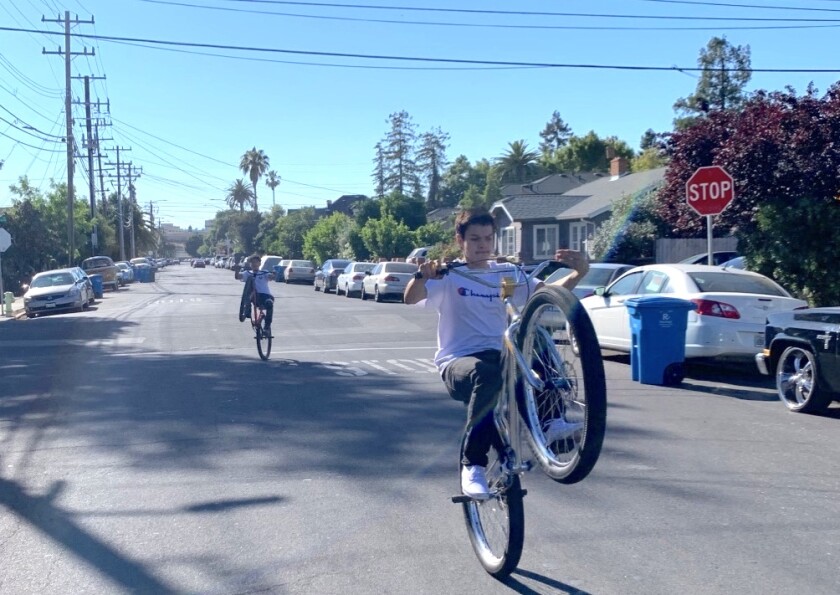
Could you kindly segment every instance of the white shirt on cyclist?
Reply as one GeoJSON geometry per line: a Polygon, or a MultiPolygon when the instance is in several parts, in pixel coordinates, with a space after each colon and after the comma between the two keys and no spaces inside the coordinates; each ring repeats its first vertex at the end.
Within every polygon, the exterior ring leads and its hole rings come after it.
{"type": "MultiPolygon", "coordinates": [[[[474,280],[455,273],[450,273],[439,279],[431,279],[425,282],[427,297],[422,303],[425,307],[435,309],[439,312],[438,335],[438,348],[434,361],[440,373],[454,359],[490,349],[502,351],[503,335],[507,325],[505,307],[498,289],[488,287],[474,280]]],[[[470,275],[476,272],[478,277],[491,283],[500,285],[504,276],[520,281],[522,276],[518,269],[512,264],[489,262],[487,269],[459,269],[470,275]]],[[[534,278],[528,284],[515,288],[514,302],[521,306],[535,290],[540,281],[534,278]]]]}
{"type": "Polygon", "coordinates": [[[267,272],[263,272],[262,274],[256,274],[250,270],[242,270],[240,274],[240,280],[245,281],[250,277],[254,279],[254,284],[256,292],[262,294],[267,294],[273,296],[270,289],[268,280],[269,276],[267,272]]]}

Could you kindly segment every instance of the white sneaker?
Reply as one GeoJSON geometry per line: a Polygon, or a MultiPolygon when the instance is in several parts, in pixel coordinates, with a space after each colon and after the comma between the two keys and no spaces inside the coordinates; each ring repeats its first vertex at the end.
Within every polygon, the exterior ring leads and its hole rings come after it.
{"type": "Polygon", "coordinates": [[[461,473],[461,485],[463,494],[477,500],[485,500],[490,496],[486,480],[484,467],[476,465],[470,466],[463,466],[461,473]]]}
{"type": "Polygon", "coordinates": [[[547,445],[559,440],[563,440],[571,438],[576,441],[580,440],[583,424],[582,422],[568,422],[561,418],[557,418],[552,420],[544,430],[545,439],[547,445]]]}

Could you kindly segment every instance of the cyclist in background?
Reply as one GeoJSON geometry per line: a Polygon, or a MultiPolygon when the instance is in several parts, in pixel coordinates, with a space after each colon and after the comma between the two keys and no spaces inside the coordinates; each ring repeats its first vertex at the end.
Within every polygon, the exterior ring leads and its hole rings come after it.
{"type": "Polygon", "coordinates": [[[268,281],[274,277],[273,273],[259,270],[261,257],[255,254],[248,258],[246,266],[242,269],[235,272],[235,277],[245,282],[240,305],[239,320],[241,322],[250,317],[251,299],[251,283],[253,283],[256,292],[257,306],[265,309],[264,329],[268,336],[272,336],[271,327],[273,316],[273,310],[274,298],[271,292],[268,281]]]}
{"type": "MultiPolygon", "coordinates": [[[[438,275],[442,265],[437,260],[420,264],[418,278],[411,280],[405,289],[404,300],[407,305],[423,302],[424,307],[436,309],[439,313],[438,342],[435,363],[451,397],[468,405],[462,456],[461,486],[463,494],[476,499],[485,499],[489,496],[485,473],[489,450],[496,435],[493,413],[503,382],[501,362],[504,332],[507,326],[505,305],[499,295],[492,295],[487,287],[458,275],[438,275]]],[[[496,230],[495,220],[488,210],[481,208],[461,211],[455,221],[455,238],[462,251],[467,268],[497,270],[502,275],[516,270],[510,264],[496,263],[494,253],[496,230]]],[[[572,289],[589,269],[586,257],[580,252],[565,249],[556,251],[555,258],[573,270],[570,274],[552,284],[572,289]]],[[[513,299],[522,303],[544,283],[534,278],[529,286],[518,287],[513,299]]]]}

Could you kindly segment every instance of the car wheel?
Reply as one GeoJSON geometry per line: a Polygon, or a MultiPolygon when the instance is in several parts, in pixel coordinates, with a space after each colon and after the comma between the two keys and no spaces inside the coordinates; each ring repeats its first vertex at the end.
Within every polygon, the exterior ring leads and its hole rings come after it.
{"type": "Polygon", "coordinates": [[[360,297],[362,301],[366,301],[367,297],[364,287],[363,285],[360,291],[360,297]]]}
{"type": "Polygon", "coordinates": [[[382,298],[378,289],[378,286],[375,286],[374,295],[374,301],[378,303],[382,301],[382,298]]]}
{"type": "Polygon", "coordinates": [[[349,289],[349,285],[345,285],[345,287],[344,294],[346,298],[352,298],[351,293],[349,289]]]}
{"type": "Polygon", "coordinates": [[[813,353],[809,349],[798,346],[790,346],[785,349],[778,361],[776,369],[776,384],[779,397],[790,411],[805,413],[817,413],[825,410],[832,401],[832,395],[818,386],[819,370],[817,361],[813,353]]]}
{"type": "Polygon", "coordinates": [[[318,284],[313,282],[314,291],[318,292],[319,290],[318,284]]]}

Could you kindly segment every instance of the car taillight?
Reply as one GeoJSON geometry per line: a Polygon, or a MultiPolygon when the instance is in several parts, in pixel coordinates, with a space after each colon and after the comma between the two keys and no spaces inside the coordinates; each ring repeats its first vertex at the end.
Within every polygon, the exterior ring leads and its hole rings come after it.
{"type": "Polygon", "coordinates": [[[363,274],[357,274],[353,276],[353,281],[361,281],[364,279],[365,275],[363,274]]]}
{"type": "Polygon", "coordinates": [[[696,312],[701,315],[712,316],[730,319],[740,319],[740,315],[736,308],[729,304],[712,300],[695,299],[690,301],[696,305],[696,312]]]}
{"type": "Polygon", "coordinates": [[[389,282],[398,282],[401,280],[397,277],[392,275],[389,275],[384,278],[384,281],[389,282]]]}

